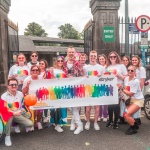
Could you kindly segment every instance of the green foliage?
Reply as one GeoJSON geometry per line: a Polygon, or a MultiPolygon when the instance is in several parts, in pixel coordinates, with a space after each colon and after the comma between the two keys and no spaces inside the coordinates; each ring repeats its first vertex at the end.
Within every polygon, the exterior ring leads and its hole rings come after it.
{"type": "Polygon", "coordinates": [[[81,39],[82,36],[81,35],[71,24],[64,24],[66,25],[62,25],[59,27],[60,31],[58,34],[59,39],[60,38],[69,39],[81,39]]]}
{"type": "Polygon", "coordinates": [[[29,36],[27,35],[34,36],[42,37],[46,37],[49,35],[44,31],[46,30],[42,29],[42,25],[41,27],[38,23],[32,22],[33,23],[29,23],[29,24],[25,30],[24,35],[25,35],[29,36]]]}

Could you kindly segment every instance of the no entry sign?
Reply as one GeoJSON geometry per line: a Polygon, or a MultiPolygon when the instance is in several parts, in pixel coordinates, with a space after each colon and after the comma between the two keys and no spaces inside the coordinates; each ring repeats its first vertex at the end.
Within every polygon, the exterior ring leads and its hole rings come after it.
{"type": "Polygon", "coordinates": [[[148,32],[146,31],[150,30],[150,17],[146,15],[143,15],[139,16],[136,20],[136,26],[139,31],[144,32],[148,32]]]}

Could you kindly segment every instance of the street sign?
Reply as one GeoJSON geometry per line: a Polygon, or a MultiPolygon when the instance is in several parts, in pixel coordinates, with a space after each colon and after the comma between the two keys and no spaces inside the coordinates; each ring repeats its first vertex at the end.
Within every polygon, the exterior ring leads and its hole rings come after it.
{"type": "Polygon", "coordinates": [[[141,32],[141,45],[148,45],[148,32],[141,32]]]}
{"type": "Polygon", "coordinates": [[[143,49],[148,49],[150,47],[147,45],[141,45],[140,48],[143,49]]]}
{"type": "Polygon", "coordinates": [[[114,29],[115,30],[113,26],[104,26],[103,29],[103,41],[106,42],[114,42],[115,40],[115,36],[114,31],[115,33],[114,29]]]}
{"type": "Polygon", "coordinates": [[[150,17],[146,15],[143,15],[139,16],[136,20],[136,26],[138,30],[142,32],[146,32],[146,31],[150,30],[150,17]]]}
{"type": "Polygon", "coordinates": [[[129,34],[139,34],[141,32],[135,27],[137,26],[133,23],[130,23],[129,26],[129,34]]]}

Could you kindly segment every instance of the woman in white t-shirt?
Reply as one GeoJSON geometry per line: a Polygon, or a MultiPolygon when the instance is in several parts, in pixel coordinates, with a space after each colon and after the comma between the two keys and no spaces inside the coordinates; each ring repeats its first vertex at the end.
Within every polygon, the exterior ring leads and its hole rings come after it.
{"type": "Polygon", "coordinates": [[[129,123],[130,127],[125,133],[129,135],[137,133],[137,129],[139,129],[138,125],[132,116],[135,113],[143,106],[144,102],[144,97],[142,91],[141,92],[140,82],[135,76],[136,72],[136,68],[133,66],[129,66],[128,69],[128,77],[125,78],[124,82],[124,88],[122,88],[123,86],[120,84],[118,84],[119,89],[121,89],[124,93],[130,97],[131,97],[130,104],[127,108],[126,112],[124,113],[124,117],[127,122],[129,123]]]}
{"type": "Polygon", "coordinates": [[[17,90],[21,91],[22,89],[23,82],[25,79],[25,78],[29,76],[30,72],[26,62],[26,58],[24,54],[23,53],[19,53],[17,57],[17,64],[13,65],[10,69],[9,71],[8,78],[15,78],[17,79],[19,84],[18,83],[18,88],[17,90]]]}
{"type": "MultiPolygon", "coordinates": [[[[136,55],[137,56],[132,56],[131,63],[132,65],[136,67],[136,77],[139,79],[140,83],[141,90],[142,92],[144,88],[144,84],[146,77],[146,71],[144,67],[143,68],[142,63],[140,57],[136,55]]],[[[138,113],[137,111],[134,115],[134,117],[136,121],[140,126],[141,122],[140,115],[141,110],[140,109],[138,113]]]]}
{"type": "Polygon", "coordinates": [[[29,69],[31,69],[31,66],[35,65],[39,66],[38,57],[38,52],[34,51],[33,50],[30,54],[30,58],[31,60],[32,61],[28,62],[27,66],[28,64],[29,69]]]}
{"type": "MultiPolygon", "coordinates": [[[[50,112],[51,116],[50,123],[55,124],[55,130],[59,132],[63,132],[63,128],[62,130],[61,125],[67,124],[67,109],[65,108],[59,108],[55,109],[51,109],[51,114],[50,112]]],[[[63,66],[64,58],[63,56],[57,56],[57,58],[56,58],[54,63],[54,67],[51,67],[50,69],[52,76],[52,77],[57,78],[66,78],[67,76],[65,69],[63,66]]]]}
{"type": "MultiPolygon", "coordinates": [[[[29,76],[24,80],[22,90],[23,94],[34,94],[34,91],[29,90],[29,86],[33,79],[34,80],[42,79],[42,77],[38,74],[40,74],[40,70],[39,66],[34,65],[32,66],[31,67],[31,71],[30,69],[31,75],[29,76]]],[[[34,120],[37,116],[37,123],[36,125],[39,130],[44,128],[42,126],[41,124],[41,120],[43,112],[43,110],[34,110],[34,120]]],[[[34,127],[32,127],[30,131],[35,129],[34,128],[34,127]]]]}
{"type": "MultiPolygon", "coordinates": [[[[108,112],[108,105],[101,105],[100,108],[100,112],[98,120],[101,121],[102,119],[103,116],[103,122],[107,122],[108,112]]],[[[106,55],[102,54],[98,56],[98,60],[99,64],[103,66],[105,68],[108,63],[108,61],[106,55]]]]}
{"type": "MultiPolygon", "coordinates": [[[[127,70],[125,66],[122,63],[121,65],[121,60],[119,55],[114,51],[112,53],[111,51],[109,55],[108,56],[108,65],[106,67],[106,73],[108,73],[116,76],[117,78],[117,83],[119,84],[123,84],[124,78],[125,78],[127,74],[127,70]]],[[[118,124],[117,124],[119,116],[120,109],[119,104],[119,98],[118,100],[118,104],[110,105],[108,105],[108,107],[109,121],[107,123],[106,127],[111,127],[113,124],[113,129],[114,129],[118,128],[118,124]],[[113,118],[113,113],[114,115],[114,121],[113,118]]]]}

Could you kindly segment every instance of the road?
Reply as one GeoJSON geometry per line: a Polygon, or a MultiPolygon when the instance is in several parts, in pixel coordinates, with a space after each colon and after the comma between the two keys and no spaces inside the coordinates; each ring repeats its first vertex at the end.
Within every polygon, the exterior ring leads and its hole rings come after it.
{"type": "MultiPolygon", "coordinates": [[[[0,144],[0,150],[150,150],[150,120],[149,120],[143,115],[141,119],[142,121],[142,125],[140,125],[140,129],[139,129],[137,134],[133,135],[125,135],[125,131],[128,127],[128,125],[120,125],[118,129],[106,128],[105,126],[106,124],[102,122],[99,122],[101,129],[100,131],[95,131],[93,128],[93,119],[91,122],[91,129],[88,131],[85,130],[78,135],[74,135],[72,131],[69,130],[69,123],[67,126],[63,127],[64,131],[65,132],[59,133],[54,130],[54,126],[40,130],[35,129],[35,130],[36,131],[27,133],[23,130],[19,134],[12,132],[11,136],[13,145],[9,148],[5,146],[4,141],[4,139],[0,144]]],[[[85,125],[85,122],[83,118],[83,122],[85,125]]]]}

